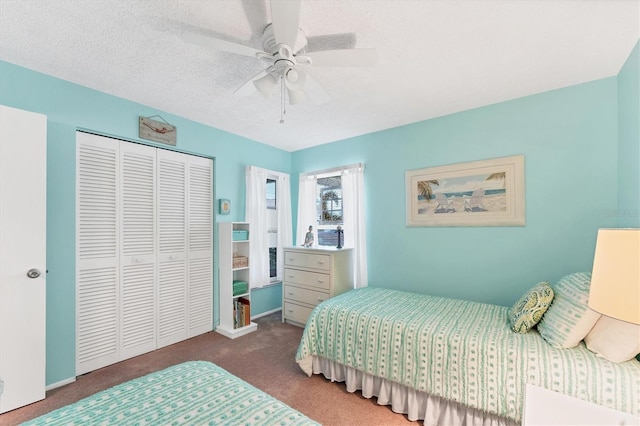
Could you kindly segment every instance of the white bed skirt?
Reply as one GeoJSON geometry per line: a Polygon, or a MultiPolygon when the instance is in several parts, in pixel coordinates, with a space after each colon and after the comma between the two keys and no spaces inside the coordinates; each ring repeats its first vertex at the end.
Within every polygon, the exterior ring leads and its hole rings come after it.
{"type": "Polygon", "coordinates": [[[352,393],[359,390],[366,399],[376,396],[378,405],[390,405],[392,410],[397,413],[407,414],[408,419],[412,421],[424,420],[424,426],[451,426],[455,425],[466,426],[515,426],[520,424],[512,420],[494,415],[428,394],[391,381],[386,380],[321,357],[313,356],[312,368],[313,374],[322,374],[330,381],[345,382],[347,391],[352,393]]]}

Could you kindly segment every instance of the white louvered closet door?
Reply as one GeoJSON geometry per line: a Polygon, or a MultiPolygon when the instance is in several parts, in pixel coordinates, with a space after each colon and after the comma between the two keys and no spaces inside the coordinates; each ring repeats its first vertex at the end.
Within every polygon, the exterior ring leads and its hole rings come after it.
{"type": "Polygon", "coordinates": [[[121,226],[120,264],[121,268],[120,314],[121,322],[121,359],[125,359],[156,349],[156,343],[156,209],[156,148],[120,141],[120,158],[121,182],[120,186],[121,226]]]}
{"type": "Polygon", "coordinates": [[[77,351],[76,374],[82,374],[114,363],[212,330],[213,326],[213,160],[90,134],[77,132],[77,351]]]}
{"type": "Polygon", "coordinates": [[[158,150],[157,194],[158,246],[158,347],[166,346],[187,338],[187,270],[186,266],[187,258],[187,165],[188,155],[165,150],[158,150]]]}
{"type": "Polygon", "coordinates": [[[76,218],[77,223],[76,244],[77,255],[76,312],[77,353],[76,374],[79,375],[119,361],[118,337],[119,293],[119,249],[118,223],[119,153],[119,146],[111,140],[84,133],[77,133],[77,145],[76,160],[77,180],[76,195],[77,199],[76,218]]]}
{"type": "Polygon", "coordinates": [[[192,337],[213,329],[213,266],[212,262],[213,254],[213,210],[213,160],[189,155],[188,162],[188,313],[188,337],[192,337]]]}

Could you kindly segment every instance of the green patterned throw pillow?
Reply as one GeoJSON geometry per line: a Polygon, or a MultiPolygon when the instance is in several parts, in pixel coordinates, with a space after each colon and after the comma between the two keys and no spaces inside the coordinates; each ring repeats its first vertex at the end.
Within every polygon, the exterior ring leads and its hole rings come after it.
{"type": "Polygon", "coordinates": [[[554,297],[554,292],[548,282],[540,282],[524,294],[512,307],[509,316],[509,320],[512,330],[516,333],[525,334],[540,321],[543,315],[551,304],[554,297]]]}

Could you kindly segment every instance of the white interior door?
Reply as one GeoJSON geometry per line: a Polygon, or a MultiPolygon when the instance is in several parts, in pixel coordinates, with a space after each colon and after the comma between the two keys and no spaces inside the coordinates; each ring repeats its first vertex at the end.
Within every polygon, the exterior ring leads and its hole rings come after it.
{"type": "Polygon", "coordinates": [[[76,319],[77,350],[76,355],[76,376],[114,363],[120,360],[118,323],[120,282],[119,275],[119,233],[120,225],[118,215],[119,161],[119,145],[111,140],[82,132],[77,132],[76,171],[77,184],[76,203],[77,246],[76,319]]]}
{"type": "Polygon", "coordinates": [[[120,346],[121,350],[120,359],[126,359],[156,349],[156,234],[155,211],[156,185],[156,149],[148,146],[120,141],[120,163],[121,177],[120,181],[121,233],[120,262],[121,267],[120,278],[120,346]]]}
{"type": "Polygon", "coordinates": [[[188,155],[171,151],[159,149],[157,153],[158,164],[157,175],[158,266],[158,347],[163,347],[177,342],[187,338],[187,278],[186,274],[187,254],[186,236],[187,222],[187,167],[188,155]]]}
{"type": "Polygon", "coordinates": [[[194,156],[190,156],[188,164],[188,266],[188,337],[192,337],[212,330],[213,326],[213,228],[213,186],[213,160],[194,156]]]}
{"type": "Polygon", "coordinates": [[[45,385],[46,227],[46,116],[0,105],[0,378],[3,382],[3,390],[0,396],[0,414],[45,398],[45,385]]]}

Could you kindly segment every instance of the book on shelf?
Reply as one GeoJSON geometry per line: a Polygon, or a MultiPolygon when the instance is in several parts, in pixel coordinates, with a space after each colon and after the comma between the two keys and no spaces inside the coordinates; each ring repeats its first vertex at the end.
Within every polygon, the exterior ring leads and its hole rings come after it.
{"type": "Polygon", "coordinates": [[[242,304],[243,308],[243,324],[246,325],[250,325],[251,321],[250,306],[250,300],[244,297],[242,297],[238,299],[241,304],[242,304]]]}
{"type": "Polygon", "coordinates": [[[234,318],[234,328],[240,328],[251,324],[250,315],[250,301],[246,298],[242,297],[234,300],[234,308],[233,312],[234,318]]]}

